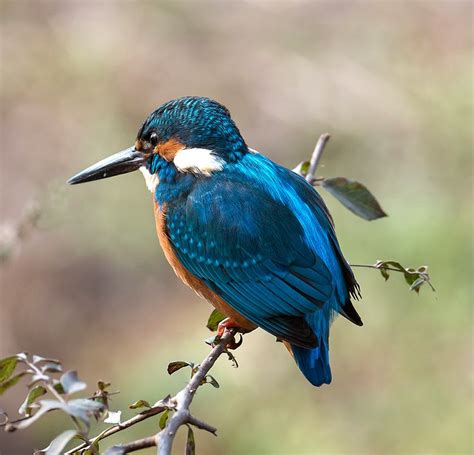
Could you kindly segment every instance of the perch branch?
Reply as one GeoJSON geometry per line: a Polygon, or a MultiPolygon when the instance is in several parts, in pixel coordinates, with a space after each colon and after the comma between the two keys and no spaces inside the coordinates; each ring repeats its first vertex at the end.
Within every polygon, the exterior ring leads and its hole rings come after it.
{"type": "Polygon", "coordinates": [[[176,411],[170,418],[165,428],[157,434],[158,455],[170,455],[174,438],[180,426],[187,424],[192,424],[199,428],[204,429],[216,435],[216,429],[194,418],[190,413],[189,408],[197,390],[205,381],[206,376],[215,363],[219,356],[227,351],[227,346],[234,336],[236,332],[233,328],[226,331],[220,340],[214,347],[199,366],[196,372],[184,389],[177,394],[174,398],[176,405],[176,411]]]}

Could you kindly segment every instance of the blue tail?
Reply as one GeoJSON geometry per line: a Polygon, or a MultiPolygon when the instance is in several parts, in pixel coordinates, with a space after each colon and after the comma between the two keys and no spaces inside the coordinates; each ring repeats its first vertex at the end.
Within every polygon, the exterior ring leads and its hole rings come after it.
{"type": "Polygon", "coordinates": [[[330,384],[332,378],[329,360],[329,319],[323,310],[307,317],[307,320],[317,336],[319,344],[318,348],[308,349],[292,345],[293,354],[296,362],[301,371],[311,384],[318,387],[324,384],[330,384]]]}

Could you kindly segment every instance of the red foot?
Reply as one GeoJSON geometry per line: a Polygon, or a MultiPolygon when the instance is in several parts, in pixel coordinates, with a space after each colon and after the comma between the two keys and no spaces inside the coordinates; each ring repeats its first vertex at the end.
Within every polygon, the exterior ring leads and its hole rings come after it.
{"type": "MultiPolygon", "coordinates": [[[[222,337],[224,333],[226,328],[235,328],[241,331],[245,332],[246,330],[242,328],[239,324],[230,318],[226,318],[218,324],[217,335],[217,336],[222,337]]],[[[237,349],[242,343],[243,339],[242,335],[238,343],[234,338],[227,346],[228,349],[237,349]]]]}
{"type": "Polygon", "coordinates": [[[240,325],[239,325],[232,319],[228,317],[223,320],[218,324],[217,334],[220,338],[223,335],[226,328],[231,328],[242,329],[240,325]]]}

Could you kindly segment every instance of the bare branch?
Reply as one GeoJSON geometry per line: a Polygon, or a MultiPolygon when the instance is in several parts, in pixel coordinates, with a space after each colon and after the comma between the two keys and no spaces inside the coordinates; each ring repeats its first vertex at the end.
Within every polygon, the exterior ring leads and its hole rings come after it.
{"type": "Polygon", "coordinates": [[[330,134],[324,132],[319,138],[312,155],[311,158],[308,171],[305,178],[310,184],[314,180],[318,164],[321,158],[325,147],[330,138],[330,134]]]}
{"type": "Polygon", "coordinates": [[[105,455],[120,455],[137,451],[147,448],[151,447],[155,447],[157,444],[157,440],[156,436],[151,436],[125,444],[120,444],[112,447],[105,452],[105,455]]]}
{"type": "Polygon", "coordinates": [[[191,415],[190,415],[188,419],[188,423],[198,428],[209,432],[217,436],[217,428],[213,427],[205,422],[202,421],[191,415]]]}
{"type": "Polygon", "coordinates": [[[84,443],[66,452],[66,454],[73,454],[83,449],[85,449],[91,445],[116,433],[124,430],[142,421],[161,413],[168,408],[161,406],[156,406],[133,417],[124,422],[112,426],[108,428],[101,433],[97,436],[91,439],[89,445],[88,443],[84,443]]]}

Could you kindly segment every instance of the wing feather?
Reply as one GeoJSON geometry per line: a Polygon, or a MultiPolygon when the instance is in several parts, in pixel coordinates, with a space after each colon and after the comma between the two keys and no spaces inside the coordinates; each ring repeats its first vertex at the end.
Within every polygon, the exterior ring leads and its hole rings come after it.
{"type": "Polygon", "coordinates": [[[303,316],[320,309],[333,292],[332,277],[324,262],[307,244],[302,226],[290,209],[264,192],[242,182],[223,180],[219,182],[204,182],[195,188],[186,200],[181,200],[169,205],[167,211],[167,223],[168,235],[178,258],[189,271],[202,280],[239,313],[279,338],[304,347],[316,347],[317,339],[303,316]]]}

